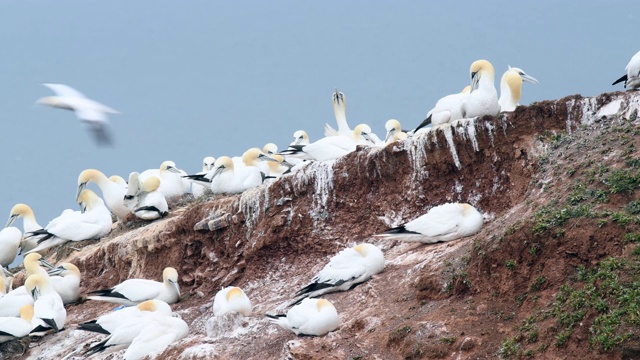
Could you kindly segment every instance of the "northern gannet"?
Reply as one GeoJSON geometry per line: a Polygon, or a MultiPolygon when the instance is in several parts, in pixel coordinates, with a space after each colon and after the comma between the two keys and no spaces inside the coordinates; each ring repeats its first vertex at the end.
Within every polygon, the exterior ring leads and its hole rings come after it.
{"type": "Polygon", "coordinates": [[[41,335],[50,330],[57,332],[64,328],[67,314],[60,296],[51,286],[49,278],[39,274],[29,275],[25,283],[25,287],[27,291],[32,297],[34,301],[34,313],[32,321],[32,329],[30,334],[41,335]]]}
{"type": "Polygon", "coordinates": [[[112,145],[113,141],[110,132],[108,119],[106,113],[118,114],[119,112],[98,102],[87,98],[82,94],[76,90],[66,85],[45,83],[44,85],[56,93],[56,96],[50,96],[41,98],[36,102],[39,104],[57,108],[65,109],[74,111],[79,120],[86,124],[94,139],[98,145],[112,145]]]}
{"type": "Polygon", "coordinates": [[[407,134],[401,129],[401,125],[399,121],[395,119],[389,119],[385,124],[385,129],[387,132],[385,138],[385,143],[388,144],[395,141],[399,140],[403,140],[407,138],[407,134]]]}
{"type": "MultiPolygon", "coordinates": [[[[12,226],[19,217],[23,220],[23,234],[41,229],[43,228],[37,222],[33,210],[26,204],[19,203],[13,206],[10,212],[9,218],[7,222],[6,227],[12,226]]],[[[39,237],[33,237],[29,238],[23,238],[20,245],[21,249],[21,253],[25,253],[36,247],[39,237]]]]}
{"type": "Polygon", "coordinates": [[[336,329],[339,325],[340,320],[337,311],[331,302],[325,299],[312,299],[306,298],[299,304],[290,308],[286,315],[266,315],[272,323],[276,324],[285,329],[292,331],[297,335],[317,336],[321,336],[336,329]]]}
{"type": "Polygon", "coordinates": [[[431,124],[433,126],[451,122],[463,118],[462,107],[462,103],[467,100],[471,91],[471,86],[468,85],[459,93],[448,95],[438,100],[434,108],[429,111],[425,120],[422,121],[414,130],[410,132],[413,135],[417,134],[419,130],[426,131],[421,129],[424,129],[431,124]]]}
{"type": "Polygon", "coordinates": [[[84,326],[85,324],[80,325],[79,329],[105,333],[109,335],[98,343],[90,347],[85,353],[86,356],[101,352],[109,348],[119,349],[130,345],[139,334],[157,318],[171,317],[171,310],[168,304],[157,300],[153,301],[146,301],[134,307],[118,310],[111,314],[113,316],[112,320],[117,318],[119,322],[110,321],[109,325],[114,327],[107,331],[100,326],[101,331],[97,331],[98,327],[89,326],[89,330],[84,326]],[[129,310],[122,314],[116,314],[123,310],[129,310]],[[166,312],[168,307],[168,313],[166,312]]]}
{"type": "Polygon", "coordinates": [[[173,304],[179,300],[180,294],[177,271],[171,267],[166,267],[163,272],[163,282],[159,282],[145,279],[129,279],[109,289],[93,291],[89,293],[88,299],[105,301],[122,304],[128,306],[132,306],[148,300],[156,299],[161,300],[169,304],[173,304]]]}
{"type": "Polygon", "coordinates": [[[154,299],[145,301],[135,306],[125,307],[125,308],[110,312],[101,316],[97,319],[80,324],[77,329],[94,332],[110,335],[118,326],[132,319],[142,319],[146,316],[145,312],[152,312],[161,316],[171,316],[172,312],[171,307],[164,301],[154,299]]]}
{"type": "Polygon", "coordinates": [[[473,62],[470,68],[471,80],[471,91],[467,99],[463,101],[461,110],[463,118],[471,118],[488,115],[495,116],[500,112],[497,93],[494,83],[495,71],[493,66],[488,60],[478,60],[473,62]]]}
{"type": "Polygon", "coordinates": [[[297,130],[293,135],[294,141],[289,145],[308,145],[310,142],[309,137],[306,131],[302,130],[297,130]]]}
{"type": "Polygon", "coordinates": [[[112,181],[101,172],[95,169],[86,169],[79,174],[77,185],[77,201],[80,194],[86,187],[91,182],[96,184],[100,189],[107,207],[114,213],[119,221],[123,221],[130,212],[128,208],[124,205],[123,200],[126,190],[122,185],[112,181]]]}
{"type": "Polygon", "coordinates": [[[6,267],[10,265],[14,260],[18,253],[18,251],[22,237],[22,232],[18,228],[11,226],[3,228],[0,232],[0,265],[6,267]]]}
{"type": "Polygon", "coordinates": [[[124,354],[123,360],[140,360],[146,356],[153,353],[157,354],[162,352],[171,344],[187,336],[189,332],[189,328],[185,321],[178,317],[153,317],[149,322],[135,338],[124,354]]]}
{"type": "Polygon", "coordinates": [[[374,141],[371,137],[371,128],[365,124],[360,124],[352,131],[351,136],[345,136],[341,135],[335,136],[328,136],[308,145],[297,145],[291,146],[286,150],[280,153],[280,155],[289,156],[304,156],[310,159],[318,161],[324,161],[336,159],[356,150],[357,145],[375,145],[374,141]]]}
{"type": "Polygon", "coordinates": [[[471,205],[464,203],[447,203],[432,208],[425,214],[405,224],[391,229],[381,234],[377,234],[373,236],[396,240],[415,242],[430,243],[445,242],[473,235],[480,231],[483,223],[483,216],[471,205]]]}
{"type": "MultiPolygon", "coordinates": [[[[208,181],[204,184],[195,182],[191,182],[191,192],[195,198],[202,196],[210,187],[210,182],[208,181]]],[[[208,156],[203,159],[202,168],[201,172],[196,173],[196,175],[206,175],[213,167],[215,162],[215,158],[211,156],[208,156]]],[[[188,178],[182,177],[184,178],[188,180],[188,178]]]]}
{"type": "Polygon", "coordinates": [[[122,177],[118,175],[113,175],[108,178],[108,179],[112,182],[117,184],[124,188],[126,191],[126,189],[128,185],[125,179],[122,177]]]}
{"type": "Polygon", "coordinates": [[[25,305],[20,308],[20,317],[0,317],[0,343],[6,342],[14,339],[23,337],[28,335],[32,328],[32,321],[34,313],[33,305],[25,305]]]}
{"type": "Polygon", "coordinates": [[[48,271],[50,278],[51,284],[56,292],[59,294],[64,304],[76,303],[80,295],[80,290],[81,272],[74,264],[68,263],[62,263],[57,267],[48,271]]]}
{"type": "Polygon", "coordinates": [[[226,156],[222,156],[217,159],[213,170],[208,175],[211,181],[210,188],[214,194],[227,193],[234,194],[239,193],[262,184],[264,175],[257,167],[251,166],[240,166],[236,168],[232,159],[226,156]]]}
{"type": "Polygon", "coordinates": [[[84,189],[79,194],[78,201],[83,209],[83,211],[68,212],[54,219],[44,228],[30,233],[31,236],[42,236],[38,242],[38,246],[28,253],[36,252],[70,241],[97,240],[107,235],[111,230],[112,223],[111,214],[100,197],[98,197],[92,190],[84,189]]]}
{"type": "Polygon", "coordinates": [[[136,172],[132,172],[129,177],[129,186],[127,192],[124,197],[124,202],[138,218],[145,220],[154,220],[168,215],[168,204],[163,194],[158,189],[161,182],[157,176],[148,176],[142,183],[139,179],[139,174],[136,172]]]}
{"type": "Polygon", "coordinates": [[[293,304],[299,302],[302,298],[309,297],[314,297],[331,292],[340,291],[346,291],[367,280],[384,269],[384,256],[381,250],[373,244],[363,243],[352,247],[344,249],[330,259],[329,263],[317,274],[314,277],[311,282],[295,294],[293,304]]]}
{"type": "Polygon", "coordinates": [[[146,170],[139,174],[140,181],[143,181],[150,176],[156,176],[161,179],[160,186],[158,190],[162,193],[167,201],[180,197],[189,192],[190,187],[190,183],[182,178],[187,173],[179,169],[178,169],[173,161],[165,161],[161,164],[159,169],[152,169],[146,170]]]}
{"type": "Polygon", "coordinates": [[[513,68],[509,66],[509,68],[503,75],[501,79],[499,104],[502,112],[509,112],[514,111],[519,104],[522,88],[523,80],[534,84],[538,84],[538,81],[519,68],[513,68]]]}
{"type": "MultiPolygon", "coordinates": [[[[14,289],[3,296],[0,300],[0,316],[19,316],[19,309],[24,305],[33,304],[33,299],[24,285],[14,289]]],[[[46,270],[39,266],[41,264],[47,264],[39,253],[33,253],[25,256],[24,261],[24,267],[26,271],[27,277],[36,274],[47,277],[48,275],[46,270]]]]}
{"type": "Polygon", "coordinates": [[[239,313],[245,316],[250,316],[252,312],[252,305],[246,294],[238,287],[229,286],[217,292],[214,299],[213,306],[213,311],[215,316],[219,316],[230,313],[239,313]]]}
{"type": "Polygon", "coordinates": [[[640,88],[640,51],[632,57],[630,61],[625,68],[626,74],[611,84],[616,86],[616,84],[624,81],[624,87],[632,90],[640,88]]]}
{"type": "Polygon", "coordinates": [[[338,130],[336,130],[329,125],[330,124],[325,124],[325,128],[324,133],[325,136],[337,136],[335,135],[351,136],[352,131],[347,122],[346,117],[346,96],[341,92],[336,89],[332,96],[332,101],[334,112],[335,118],[338,125],[338,130]]]}

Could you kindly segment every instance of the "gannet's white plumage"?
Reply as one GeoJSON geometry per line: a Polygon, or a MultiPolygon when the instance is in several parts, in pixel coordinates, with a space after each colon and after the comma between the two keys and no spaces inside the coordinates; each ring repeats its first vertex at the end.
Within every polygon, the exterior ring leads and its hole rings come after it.
{"type": "Polygon", "coordinates": [[[289,145],[307,145],[311,142],[310,141],[309,137],[306,131],[302,130],[297,130],[293,135],[294,141],[289,145]]]}
{"type": "MultiPolygon", "coordinates": [[[[194,182],[191,183],[191,191],[194,197],[197,198],[203,195],[210,187],[210,183],[208,180],[206,183],[202,183],[194,182]]],[[[195,174],[203,176],[207,174],[208,172],[212,170],[215,163],[215,158],[211,156],[208,156],[203,159],[202,167],[202,171],[195,174]]]]}
{"type": "Polygon", "coordinates": [[[160,353],[173,343],[187,336],[189,332],[188,324],[181,319],[176,317],[168,317],[155,317],[143,328],[139,335],[135,337],[133,341],[126,351],[123,358],[125,360],[139,360],[152,353],[160,353]]]}
{"type": "Polygon", "coordinates": [[[425,214],[405,224],[391,229],[381,234],[376,234],[375,236],[396,240],[427,243],[445,242],[473,235],[477,233],[481,230],[483,222],[483,215],[471,205],[464,203],[447,203],[432,208],[425,214]]]}
{"type": "Polygon", "coordinates": [[[361,283],[367,280],[384,269],[384,256],[381,250],[377,246],[366,243],[362,243],[357,245],[343,250],[331,258],[329,262],[319,273],[315,275],[311,282],[295,294],[293,303],[298,303],[302,297],[314,297],[331,292],[348,290],[361,283]]]}
{"type": "Polygon", "coordinates": [[[214,194],[225,193],[239,193],[262,184],[263,178],[260,170],[254,166],[240,166],[236,167],[232,159],[226,156],[221,156],[216,160],[216,164],[211,173],[211,182],[210,189],[214,194]]]}
{"type": "Polygon", "coordinates": [[[426,132],[429,126],[434,126],[454,121],[463,118],[462,105],[467,99],[471,91],[471,86],[468,85],[459,93],[448,95],[438,100],[434,108],[429,111],[425,120],[422,121],[414,130],[410,132],[413,135],[426,132]]]}
{"type": "Polygon", "coordinates": [[[34,310],[33,305],[25,305],[20,308],[20,317],[0,317],[0,343],[6,342],[14,339],[23,337],[28,335],[32,328],[31,322],[34,314],[34,310]]]}
{"type": "Polygon", "coordinates": [[[37,103],[43,105],[70,110],[74,111],[79,120],[86,124],[94,139],[98,145],[112,145],[112,138],[110,134],[108,119],[106,113],[118,114],[117,111],[98,102],[87,98],[82,94],[76,90],[66,85],[45,83],[43,85],[55,92],[57,96],[51,96],[40,98],[37,103]]]}
{"type": "Polygon", "coordinates": [[[124,196],[127,190],[121,185],[116,182],[111,181],[108,177],[101,172],[95,169],[86,169],[80,173],[77,183],[78,187],[77,192],[77,198],[80,194],[91,181],[96,184],[102,193],[106,205],[116,216],[119,221],[123,220],[130,212],[123,202],[124,196]]]}
{"type": "Polygon", "coordinates": [[[252,312],[252,305],[246,294],[238,287],[229,286],[217,292],[214,299],[213,306],[213,311],[215,316],[219,316],[231,313],[239,313],[245,316],[250,316],[252,312]]]}
{"type": "Polygon", "coordinates": [[[521,95],[523,80],[531,83],[538,84],[538,81],[534,78],[530,76],[522,69],[509,66],[508,70],[503,75],[501,79],[499,104],[501,108],[501,112],[509,112],[514,111],[519,104],[521,97],[521,95]]]}
{"type": "Polygon", "coordinates": [[[132,306],[113,311],[101,316],[97,319],[83,323],[78,326],[78,329],[105,334],[109,335],[119,326],[128,321],[134,319],[144,319],[145,315],[145,312],[153,312],[160,316],[171,316],[172,312],[171,307],[164,301],[154,299],[142,302],[136,306],[132,306]]]}
{"type": "Polygon", "coordinates": [[[394,142],[398,140],[403,140],[407,138],[407,134],[402,131],[400,122],[395,119],[389,119],[385,124],[385,129],[387,132],[385,138],[385,144],[390,144],[388,143],[394,142]]]}
{"type": "Polygon", "coordinates": [[[165,199],[170,200],[184,195],[189,192],[190,187],[190,183],[182,178],[187,173],[179,169],[178,169],[173,161],[165,161],[161,164],[159,169],[152,169],[146,170],[139,174],[139,178],[141,182],[145,181],[149,176],[155,176],[159,177],[161,181],[158,190],[164,195],[165,199]]]}
{"type": "Polygon", "coordinates": [[[163,272],[163,282],[159,282],[145,279],[129,279],[109,289],[93,291],[89,293],[88,299],[105,301],[122,304],[128,306],[132,306],[148,300],[156,299],[161,300],[169,304],[173,304],[179,300],[180,294],[177,271],[171,267],[166,267],[163,272]]]}
{"type": "Polygon", "coordinates": [[[25,238],[24,234],[41,229],[43,228],[41,227],[36,220],[33,210],[26,204],[19,203],[13,206],[10,212],[9,218],[7,222],[6,227],[12,226],[19,217],[23,220],[23,240],[20,245],[22,253],[25,253],[37,246],[37,242],[40,237],[35,237],[25,238]]]}
{"type": "Polygon", "coordinates": [[[299,304],[289,309],[286,315],[266,315],[272,323],[276,324],[285,329],[293,331],[297,335],[320,336],[324,335],[336,329],[339,325],[340,320],[337,311],[331,302],[325,299],[312,299],[306,298],[299,304]]]}
{"type": "Polygon", "coordinates": [[[68,263],[62,263],[56,268],[49,270],[50,281],[54,289],[60,296],[64,304],[68,304],[75,303],[78,299],[80,295],[80,290],[81,272],[74,264],[68,263]]]}
{"type": "Polygon", "coordinates": [[[32,334],[41,334],[51,329],[57,332],[64,328],[67,314],[60,296],[53,288],[48,277],[39,274],[29,275],[25,283],[25,287],[28,293],[33,297],[34,303],[34,315],[32,321],[32,334]]]}
{"type": "Polygon", "coordinates": [[[124,198],[125,203],[138,218],[145,220],[154,220],[168,215],[168,204],[163,194],[158,189],[160,185],[161,181],[157,176],[149,176],[141,183],[138,172],[131,172],[129,179],[129,186],[124,198]]]}
{"type": "Polygon", "coordinates": [[[278,178],[284,174],[289,172],[294,165],[286,161],[284,156],[277,154],[273,154],[268,156],[276,161],[268,161],[267,164],[269,168],[269,176],[271,177],[278,178]]]}
{"type": "Polygon", "coordinates": [[[329,125],[330,124],[325,124],[325,128],[324,135],[327,136],[337,136],[335,135],[351,136],[352,131],[347,122],[346,117],[346,96],[341,92],[336,89],[332,96],[332,100],[335,118],[338,125],[338,130],[336,130],[329,125]]]}
{"type": "Polygon", "coordinates": [[[52,220],[45,228],[31,233],[32,235],[37,236],[44,235],[39,241],[38,246],[29,252],[35,252],[70,241],[79,241],[95,239],[99,239],[107,235],[111,230],[112,221],[110,212],[105,205],[102,199],[92,191],[84,188],[79,195],[78,200],[84,210],[83,212],[72,212],[64,213],[57,218],[52,220]]]}
{"type": "Polygon", "coordinates": [[[108,348],[117,349],[130,345],[133,341],[142,331],[146,327],[153,322],[153,319],[166,317],[170,317],[172,313],[169,305],[159,300],[150,300],[131,307],[115,311],[107,315],[101,317],[96,321],[80,324],[79,329],[102,333],[109,335],[86,351],[85,355],[89,355],[103,351],[108,348]],[[99,320],[106,328],[98,324],[99,320]]]}
{"type": "Polygon", "coordinates": [[[276,161],[258,148],[251,148],[245,151],[241,157],[233,157],[232,159],[234,163],[234,170],[239,170],[245,167],[254,167],[258,169],[265,176],[269,176],[269,167],[267,163],[269,161],[276,161]]]}
{"type": "Polygon", "coordinates": [[[9,266],[14,260],[18,253],[18,251],[22,237],[22,232],[18,228],[11,226],[3,228],[0,232],[0,265],[5,266],[9,266]]]}
{"type": "Polygon", "coordinates": [[[632,57],[630,61],[625,68],[626,74],[614,82],[612,85],[616,85],[616,84],[624,81],[624,87],[630,90],[634,90],[640,88],[640,50],[632,57]]]}
{"type": "MultiPolygon", "coordinates": [[[[0,298],[0,316],[19,316],[19,311],[22,306],[30,304],[32,305],[34,301],[24,285],[19,287],[14,289],[0,298]]],[[[47,277],[48,275],[45,269],[40,266],[40,262],[45,263],[41,255],[37,253],[33,253],[25,256],[24,261],[24,267],[26,271],[27,277],[34,274],[38,274],[47,277]]]]}
{"type": "Polygon", "coordinates": [[[496,116],[500,111],[500,106],[498,103],[498,97],[494,82],[495,72],[493,65],[488,60],[477,60],[470,66],[471,82],[471,92],[466,99],[462,103],[461,109],[463,118],[470,118],[487,115],[496,116]]]}
{"type": "Polygon", "coordinates": [[[328,136],[308,145],[300,145],[290,146],[288,150],[281,152],[280,155],[287,155],[296,156],[300,154],[306,155],[310,159],[320,161],[324,161],[336,159],[356,150],[357,145],[375,145],[371,137],[371,128],[365,124],[360,124],[351,132],[351,136],[337,135],[339,136],[328,136]]]}
{"type": "Polygon", "coordinates": [[[111,182],[112,182],[120,186],[126,190],[126,189],[128,185],[125,179],[122,177],[118,175],[113,175],[108,178],[111,182]]]}

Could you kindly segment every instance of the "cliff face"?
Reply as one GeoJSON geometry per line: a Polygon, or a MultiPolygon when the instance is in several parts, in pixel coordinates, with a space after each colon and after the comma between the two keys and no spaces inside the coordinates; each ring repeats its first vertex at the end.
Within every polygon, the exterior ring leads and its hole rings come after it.
{"type": "MultiPolygon", "coordinates": [[[[55,262],[72,261],[83,273],[83,292],[109,287],[131,277],[160,279],[163,267],[172,266],[178,270],[183,298],[173,309],[190,324],[191,335],[166,350],[160,358],[201,359],[319,359],[484,358],[529,356],[550,357],[585,354],[591,357],[624,357],[636,351],[637,336],[628,336],[606,349],[591,336],[598,311],[586,309],[580,320],[568,326],[559,317],[574,310],[556,297],[568,291],[563,285],[581,283],[573,278],[580,266],[596,268],[610,256],[633,259],[636,244],[623,239],[638,228],[637,213],[624,210],[635,197],[639,179],[623,192],[611,192],[609,175],[620,169],[636,168],[628,162],[638,157],[635,135],[640,129],[635,119],[640,105],[639,93],[608,93],[592,99],[575,96],[518,107],[514,113],[461,122],[382,149],[362,148],[334,162],[310,164],[298,172],[240,195],[199,199],[175,208],[168,218],[148,224],[132,221],[119,226],[105,240],[68,245],[52,256],[55,262]],[[387,263],[384,271],[351,291],[328,294],[341,316],[340,329],[321,338],[298,337],[266,322],[263,314],[285,312],[284,304],[338,251],[363,240],[382,247],[387,263]],[[419,216],[435,205],[453,201],[470,202],[485,214],[485,227],[476,236],[447,243],[427,246],[373,239],[369,236],[419,216]],[[213,318],[211,307],[216,290],[229,285],[241,286],[254,303],[254,316],[242,319],[234,317],[213,318]],[[591,200],[591,195],[571,206],[570,196],[581,185],[586,195],[601,190],[608,201],[591,200]],[[592,204],[593,213],[566,216],[583,204],[592,204]],[[609,170],[598,174],[597,166],[606,166],[609,170]],[[621,225],[622,214],[629,218],[621,225]]],[[[32,345],[24,356],[29,359],[76,358],[99,337],[74,330],[76,324],[93,319],[113,308],[110,304],[88,301],[68,308],[67,329],[32,345]]],[[[615,331],[637,334],[637,324],[624,321],[615,331]]],[[[93,357],[99,359],[121,358],[122,352],[93,357]]]]}

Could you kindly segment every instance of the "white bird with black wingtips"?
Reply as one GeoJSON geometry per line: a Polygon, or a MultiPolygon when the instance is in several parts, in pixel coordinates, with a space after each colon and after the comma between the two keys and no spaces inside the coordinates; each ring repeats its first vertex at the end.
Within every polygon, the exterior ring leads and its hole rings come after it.
{"type": "Polygon", "coordinates": [[[614,82],[612,85],[615,85],[619,83],[624,81],[624,87],[630,90],[634,90],[640,88],[640,51],[635,54],[625,68],[626,74],[614,82]]]}
{"type": "Polygon", "coordinates": [[[32,330],[30,334],[42,336],[45,333],[51,330],[57,332],[64,328],[67,315],[66,310],[59,294],[53,288],[48,277],[39,274],[29,275],[25,283],[25,287],[27,291],[32,297],[34,301],[34,315],[32,321],[32,330]]]}
{"type": "Polygon", "coordinates": [[[61,84],[44,83],[44,85],[56,93],[56,96],[50,96],[41,98],[36,102],[39,104],[62,109],[73,110],[79,120],[86,124],[94,139],[98,145],[105,145],[109,146],[113,144],[113,140],[109,128],[109,123],[106,113],[119,114],[119,112],[111,108],[96,101],[89,99],[83,94],[69,86],[61,84]]]}
{"type": "Polygon", "coordinates": [[[288,310],[287,315],[266,315],[269,321],[287,330],[293,331],[296,335],[317,336],[322,336],[338,328],[340,321],[339,316],[335,307],[329,300],[323,299],[309,299],[307,298],[297,305],[288,310]]]}
{"type": "Polygon", "coordinates": [[[90,292],[88,298],[94,300],[98,300],[121,304],[128,306],[132,306],[148,300],[156,299],[161,300],[169,304],[172,304],[178,301],[180,296],[180,291],[178,283],[178,273],[173,267],[168,267],[163,270],[163,282],[159,282],[145,279],[129,279],[109,289],[99,290],[90,292]]]}
{"type": "Polygon", "coordinates": [[[450,241],[476,234],[481,230],[483,222],[483,217],[481,213],[471,205],[466,203],[446,203],[432,208],[425,214],[405,224],[391,229],[381,234],[373,235],[382,238],[412,242],[433,243],[450,241]]]}
{"type": "Polygon", "coordinates": [[[311,282],[295,294],[292,304],[298,303],[302,298],[309,297],[314,297],[331,292],[340,291],[346,291],[367,280],[384,269],[384,256],[381,250],[377,246],[367,243],[363,243],[352,247],[344,249],[330,259],[329,263],[317,274],[314,277],[311,282]]]}

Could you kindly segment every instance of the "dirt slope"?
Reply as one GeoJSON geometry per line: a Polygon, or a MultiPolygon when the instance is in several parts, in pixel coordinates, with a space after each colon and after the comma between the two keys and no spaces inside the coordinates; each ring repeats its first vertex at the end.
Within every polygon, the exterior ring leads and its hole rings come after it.
{"type": "MultiPolygon", "coordinates": [[[[382,149],[363,148],[332,163],[314,163],[294,174],[240,195],[200,199],[176,208],[167,219],[148,224],[132,221],[120,226],[105,240],[67,246],[51,256],[54,262],[73,261],[83,272],[82,292],[108,287],[133,276],[159,280],[164,266],[178,268],[183,299],[172,308],[190,324],[190,335],[164,352],[159,358],[194,359],[413,359],[452,358],[469,359],[520,358],[635,358],[640,350],[636,294],[640,295],[637,243],[640,239],[638,189],[640,182],[639,125],[636,119],[640,95],[631,92],[604,94],[595,98],[569,97],[518,108],[511,114],[460,122],[382,149]],[[268,323],[263,314],[283,312],[286,301],[344,247],[366,240],[383,248],[387,262],[384,272],[351,291],[327,295],[341,314],[340,329],[321,338],[298,337],[268,323]],[[371,239],[371,235],[416,217],[436,205],[451,201],[470,202],[485,214],[485,228],[475,236],[449,243],[426,246],[371,239]],[[242,287],[254,303],[253,317],[213,319],[211,305],[215,291],[230,284],[242,287]],[[205,229],[209,221],[217,230],[205,229]]],[[[31,345],[22,357],[30,359],[82,358],[81,352],[100,337],[74,330],[76,324],[93,319],[113,308],[110,304],[88,301],[68,308],[67,329],[31,345]]],[[[120,359],[122,351],[93,357],[97,359],[120,359]]],[[[18,346],[4,347],[2,357],[9,357],[18,346]]]]}

